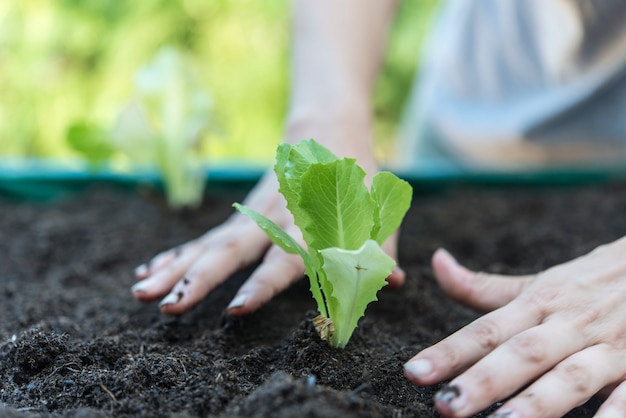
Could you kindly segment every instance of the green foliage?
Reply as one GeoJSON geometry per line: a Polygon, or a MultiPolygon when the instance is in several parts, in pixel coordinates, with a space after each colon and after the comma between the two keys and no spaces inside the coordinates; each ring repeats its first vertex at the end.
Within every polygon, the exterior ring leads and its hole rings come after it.
{"type": "Polygon", "coordinates": [[[114,129],[112,135],[118,149],[122,151],[134,161],[150,158],[146,163],[157,167],[162,175],[169,204],[172,208],[197,207],[201,202],[204,190],[206,171],[201,152],[207,131],[212,123],[212,107],[211,98],[202,88],[185,56],[176,49],[169,47],[163,49],[145,66],[140,70],[136,78],[135,88],[136,104],[132,104],[122,112],[114,129]]]}
{"type": "Polygon", "coordinates": [[[108,138],[109,135],[107,131],[96,126],[84,122],[72,125],[69,129],[67,135],[67,141],[71,147],[83,155],[88,162],[91,169],[95,171],[108,161],[115,151],[108,138]]]}
{"type": "Polygon", "coordinates": [[[329,316],[334,327],[330,336],[332,346],[343,348],[348,342],[360,318],[364,315],[367,305],[371,302],[377,300],[377,292],[386,285],[385,278],[392,272],[395,262],[380,247],[374,240],[367,240],[358,250],[348,250],[334,247],[320,250],[323,260],[323,269],[327,278],[327,282],[323,289],[325,295],[331,294],[327,301],[329,316]]]}
{"type": "MultiPolygon", "coordinates": [[[[184,0],[175,2],[162,0],[122,1],[96,0],[8,0],[0,2],[0,136],[0,155],[50,157],[72,157],[78,154],[66,142],[66,135],[73,124],[85,123],[107,129],[135,92],[134,75],[165,45],[173,46],[193,59],[200,81],[212,95],[222,134],[199,150],[204,159],[241,159],[266,163],[272,159],[274,149],[280,138],[287,97],[287,57],[289,10],[285,2],[277,0],[258,2],[247,0],[225,1],[184,0]]],[[[114,168],[124,172],[135,163],[117,151],[112,157],[114,168]]]]}
{"type": "MultiPolygon", "coordinates": [[[[211,91],[222,133],[219,140],[207,142],[200,151],[204,159],[242,159],[265,163],[272,159],[274,148],[281,138],[288,93],[289,3],[278,0],[185,0],[177,1],[155,0],[129,1],[92,0],[2,0],[0,4],[0,148],[0,156],[73,157],[78,152],[68,144],[66,137],[72,126],[83,124],[106,129],[134,93],[134,77],[138,70],[166,44],[185,52],[194,59],[201,83],[211,91]]],[[[390,40],[384,68],[375,93],[376,131],[379,157],[386,158],[403,103],[412,82],[420,45],[437,0],[403,1],[390,40]]],[[[111,155],[115,168],[123,171],[135,163],[117,151],[111,155]]]]}
{"type": "Polygon", "coordinates": [[[156,167],[161,175],[170,207],[177,209],[184,207],[197,207],[202,200],[206,178],[206,168],[201,154],[206,134],[212,123],[212,107],[211,100],[198,81],[185,57],[175,48],[163,48],[156,57],[139,71],[135,85],[135,99],[124,108],[111,129],[106,129],[85,123],[76,124],[71,127],[67,137],[69,145],[84,156],[94,170],[100,168],[115,153],[124,155],[137,166],[156,167]]]}
{"type": "Polygon", "coordinates": [[[235,203],[236,209],[253,219],[268,235],[273,242],[289,253],[298,254],[302,257],[313,295],[322,319],[315,322],[321,337],[329,340],[334,347],[345,347],[369,303],[377,299],[376,294],[386,284],[385,280],[396,263],[379,247],[399,226],[410,204],[412,192],[410,185],[387,172],[381,172],[374,176],[371,194],[364,183],[365,172],[350,158],[339,159],[328,150],[311,139],[295,145],[283,144],[277,149],[275,169],[280,185],[280,190],[287,200],[287,207],[293,215],[295,223],[302,232],[308,251],[270,220],[248,208],[235,203]]]}

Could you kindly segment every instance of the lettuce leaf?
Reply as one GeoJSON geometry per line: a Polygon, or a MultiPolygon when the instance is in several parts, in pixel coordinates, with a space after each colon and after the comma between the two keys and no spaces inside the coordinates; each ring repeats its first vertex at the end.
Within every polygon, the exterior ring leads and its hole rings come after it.
{"type": "Polygon", "coordinates": [[[360,318],[364,315],[367,305],[371,302],[377,300],[377,292],[387,284],[385,280],[395,266],[395,261],[384,252],[375,240],[367,240],[358,250],[347,250],[335,247],[325,249],[320,251],[324,261],[323,267],[328,277],[328,281],[333,284],[329,305],[329,312],[335,329],[331,337],[331,343],[336,347],[343,348],[348,342],[360,318]]]}
{"type": "Polygon", "coordinates": [[[306,250],[272,221],[252,210],[239,204],[234,205],[236,209],[256,222],[277,246],[289,253],[298,254],[302,257],[311,286],[311,290],[322,318],[316,324],[321,337],[328,340],[332,346],[342,348],[347,344],[368,304],[377,299],[377,293],[386,283],[386,279],[396,263],[379,247],[399,226],[411,202],[412,190],[409,184],[388,172],[380,172],[374,176],[370,193],[364,183],[365,173],[352,158],[339,159],[327,149],[310,139],[294,145],[283,144],[278,147],[274,169],[280,185],[279,190],[283,195],[307,246],[306,250]]]}

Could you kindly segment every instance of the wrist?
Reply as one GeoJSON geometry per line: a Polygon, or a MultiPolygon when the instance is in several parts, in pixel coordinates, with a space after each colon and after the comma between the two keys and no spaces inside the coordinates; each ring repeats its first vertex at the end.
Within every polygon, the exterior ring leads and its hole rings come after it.
{"type": "Polygon", "coordinates": [[[372,127],[372,115],[369,107],[361,103],[352,105],[345,103],[340,105],[335,103],[325,107],[311,108],[292,108],[286,120],[285,133],[285,142],[293,144],[306,139],[312,139],[328,148],[339,157],[356,158],[358,163],[368,174],[368,178],[374,174],[377,170],[374,154],[372,127]]]}
{"type": "Polygon", "coordinates": [[[304,139],[313,138],[319,143],[329,148],[339,156],[350,156],[341,152],[360,149],[372,150],[372,114],[369,105],[361,101],[344,101],[334,103],[300,106],[293,106],[287,115],[284,136],[285,142],[294,143],[304,139]]]}

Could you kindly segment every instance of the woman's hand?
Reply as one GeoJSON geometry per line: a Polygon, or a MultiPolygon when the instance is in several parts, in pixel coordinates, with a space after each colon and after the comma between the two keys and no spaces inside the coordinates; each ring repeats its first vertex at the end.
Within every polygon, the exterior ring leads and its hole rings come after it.
{"type": "MultiPolygon", "coordinates": [[[[201,300],[211,291],[237,271],[257,262],[265,254],[264,261],[241,289],[229,306],[235,313],[243,313],[253,311],[286,287],[292,282],[303,275],[304,269],[299,259],[295,256],[287,254],[277,247],[270,247],[270,242],[264,233],[252,221],[236,212],[224,223],[192,241],[159,254],[149,262],[138,267],[135,271],[137,277],[140,281],[132,287],[133,294],[137,299],[147,302],[161,298],[160,307],[164,314],[175,315],[185,312],[201,300]]],[[[268,173],[256,187],[246,200],[246,204],[254,208],[273,220],[296,238],[300,232],[294,226],[290,213],[286,210],[273,173],[268,173]]]]}
{"type": "Polygon", "coordinates": [[[439,412],[448,417],[466,417],[514,394],[493,416],[498,417],[560,417],[601,391],[609,395],[596,417],[620,417],[626,415],[626,237],[600,247],[588,254],[534,275],[516,278],[472,272],[461,266],[445,250],[437,250],[432,261],[435,274],[442,288],[455,299],[473,308],[490,312],[437,344],[419,353],[405,365],[406,376],[418,385],[429,385],[448,379],[452,379],[435,397],[435,405],[439,412]]]}
{"type": "MultiPolygon", "coordinates": [[[[161,298],[160,307],[163,313],[170,315],[182,314],[203,299],[207,294],[237,271],[257,262],[263,257],[262,262],[240,289],[228,307],[229,313],[237,315],[248,313],[257,309],[304,274],[304,267],[299,256],[288,254],[278,247],[272,245],[263,231],[252,220],[236,212],[223,224],[196,239],[178,247],[159,254],[148,263],[138,267],[135,272],[140,281],[133,286],[132,291],[137,299],[147,302],[161,298]]],[[[294,224],[291,214],[287,211],[283,197],[278,192],[278,185],[273,173],[268,173],[247,198],[245,204],[273,220],[291,235],[300,238],[300,232],[294,224]]],[[[404,282],[404,273],[397,268],[388,279],[391,285],[398,286],[404,282]]],[[[385,244],[385,251],[395,258],[397,241],[394,237],[385,244]]]]}

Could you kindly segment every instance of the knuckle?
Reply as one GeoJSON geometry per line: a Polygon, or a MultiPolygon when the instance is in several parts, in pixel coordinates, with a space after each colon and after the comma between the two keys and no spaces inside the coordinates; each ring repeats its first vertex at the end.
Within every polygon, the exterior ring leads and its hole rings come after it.
{"type": "Polygon", "coordinates": [[[525,361],[531,363],[542,363],[547,358],[546,345],[544,341],[536,335],[527,332],[513,336],[509,341],[508,345],[515,355],[525,361]]]}
{"type": "Polygon", "coordinates": [[[304,268],[302,260],[299,255],[289,254],[277,246],[272,246],[268,251],[264,259],[266,262],[279,263],[285,272],[290,273],[303,272],[304,268]]]}
{"type": "Polygon", "coordinates": [[[479,397],[487,401],[492,404],[502,399],[500,388],[494,375],[481,370],[469,370],[466,377],[473,383],[473,397],[479,397]]]}
{"type": "Polygon", "coordinates": [[[231,238],[224,241],[222,245],[222,248],[226,251],[232,254],[236,254],[239,253],[242,247],[242,244],[240,240],[235,238],[231,238]]]}
{"type": "Polygon", "coordinates": [[[603,318],[606,313],[604,308],[600,306],[589,304],[582,309],[577,309],[574,316],[573,314],[572,322],[577,329],[580,329],[588,325],[592,324],[597,323],[599,319],[603,318]]]}
{"type": "Polygon", "coordinates": [[[591,385],[593,381],[591,371],[581,362],[570,360],[559,364],[553,369],[559,378],[559,379],[567,383],[572,386],[572,389],[578,393],[588,394],[591,390],[591,385]]]}
{"type": "Polygon", "coordinates": [[[470,332],[476,342],[483,351],[491,351],[501,344],[501,331],[499,325],[491,319],[486,317],[474,322],[467,327],[468,332],[470,332]]]}
{"type": "Polygon", "coordinates": [[[279,283],[278,283],[267,275],[259,275],[254,278],[254,287],[260,290],[263,295],[262,299],[267,300],[271,299],[279,293],[282,289],[279,283]]]}
{"type": "Polygon", "coordinates": [[[520,397],[532,412],[529,416],[547,416],[550,410],[549,401],[542,396],[538,394],[532,390],[529,390],[522,393],[520,397]]]}
{"type": "Polygon", "coordinates": [[[450,344],[442,342],[438,348],[441,359],[442,364],[445,364],[448,369],[454,370],[458,370],[464,366],[461,356],[458,350],[450,344]]]}
{"type": "Polygon", "coordinates": [[[243,268],[252,262],[257,257],[254,251],[246,251],[244,241],[236,237],[225,239],[221,245],[219,252],[224,259],[236,261],[237,269],[243,268]]]}
{"type": "Polygon", "coordinates": [[[521,297],[521,302],[525,307],[526,309],[530,309],[535,311],[545,318],[553,312],[556,311],[563,295],[563,291],[561,287],[557,286],[543,286],[539,289],[524,293],[521,297]]]}

